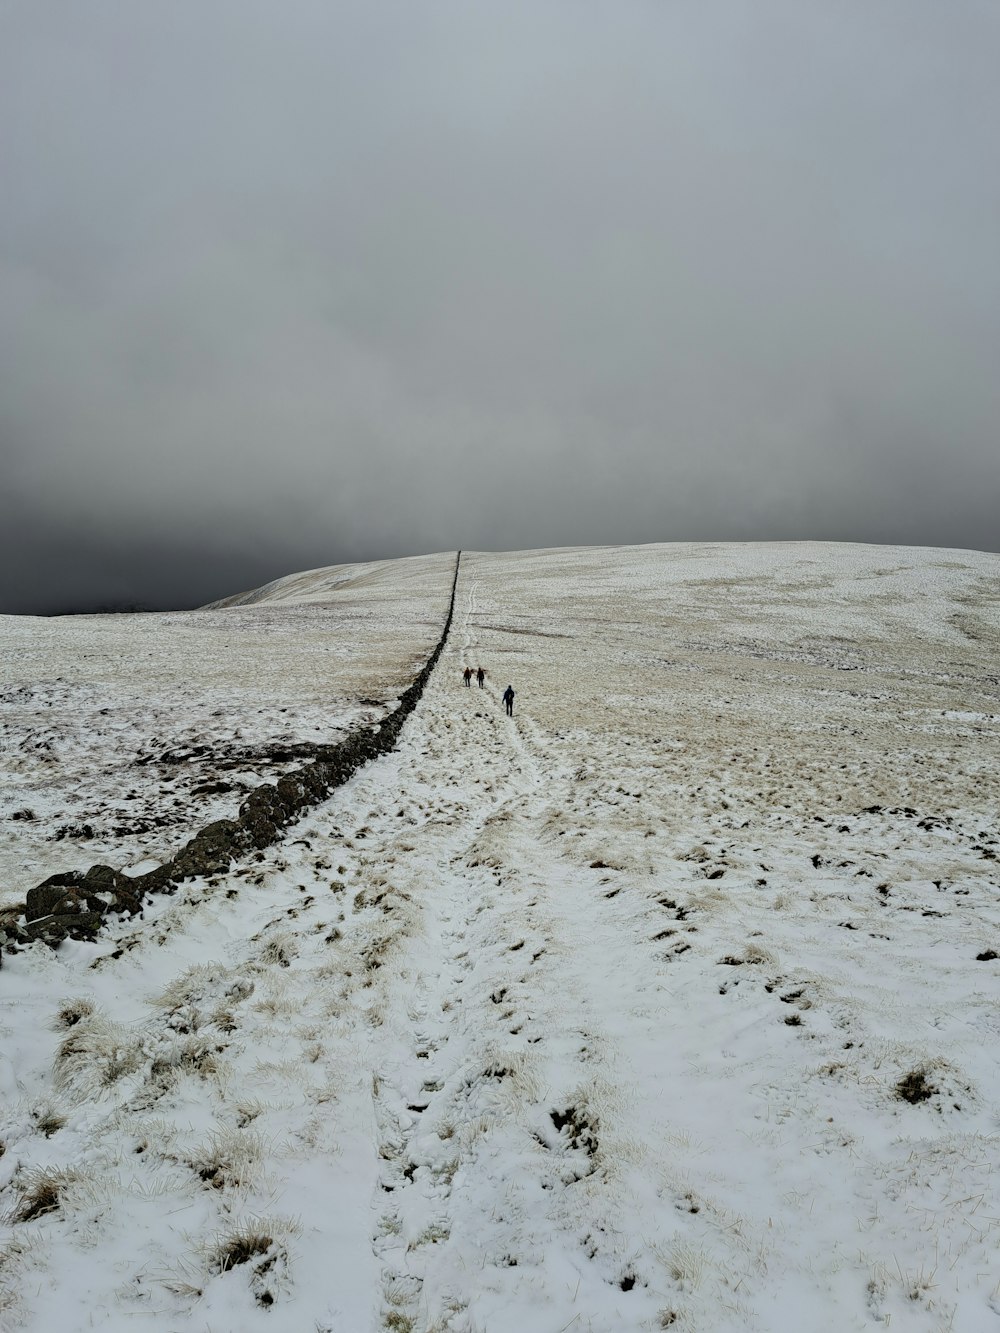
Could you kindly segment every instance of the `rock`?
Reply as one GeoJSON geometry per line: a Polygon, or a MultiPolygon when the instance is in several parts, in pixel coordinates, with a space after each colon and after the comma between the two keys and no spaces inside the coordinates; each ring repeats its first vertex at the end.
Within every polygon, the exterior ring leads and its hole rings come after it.
{"type": "Polygon", "coordinates": [[[290,774],[280,778],[276,784],[277,792],[281,804],[281,808],[286,822],[311,803],[307,798],[305,789],[297,774],[290,774]]]}
{"type": "Polygon", "coordinates": [[[11,952],[16,952],[19,945],[23,945],[32,942],[23,924],[24,904],[18,904],[0,910],[0,965],[2,965],[2,955],[4,951],[11,952]]]}
{"type": "Polygon", "coordinates": [[[52,914],[39,920],[27,922],[26,931],[30,940],[39,940],[55,948],[66,938],[92,940],[103,923],[104,918],[101,912],[83,909],[52,914]]]}
{"type": "MultiPolygon", "coordinates": [[[[25,906],[25,933],[30,940],[42,940],[54,947],[66,938],[90,939],[96,933],[111,905],[94,885],[107,882],[98,874],[96,881],[87,884],[87,876],[78,872],[68,872],[52,876],[42,884],[28,891],[25,906]]],[[[94,867],[99,871],[110,871],[108,867],[94,867]]]]}
{"type": "Polygon", "coordinates": [[[236,855],[245,848],[244,832],[239,821],[224,819],[209,824],[196,835],[168,865],[171,878],[185,878],[202,876],[228,869],[236,855]]]}
{"type": "Polygon", "coordinates": [[[133,916],[140,912],[142,903],[142,892],[137,890],[136,882],[124,874],[106,865],[98,865],[90,868],[82,879],[82,888],[86,893],[107,899],[107,913],[122,913],[133,916]]]}
{"type": "Polygon", "coordinates": [[[283,819],[280,800],[276,788],[268,783],[252,792],[239,809],[239,822],[251,847],[263,848],[273,843],[277,838],[283,819]]]}
{"type": "Polygon", "coordinates": [[[95,892],[84,888],[85,875],[79,872],[66,872],[52,876],[41,884],[29,890],[26,897],[25,916],[29,929],[33,922],[55,915],[82,913],[89,910],[100,912],[106,903],[95,892]]]}
{"type": "Polygon", "coordinates": [[[142,875],[131,878],[129,882],[134,892],[140,901],[148,894],[163,893],[172,893],[176,886],[171,879],[169,864],[160,866],[142,875]]]}

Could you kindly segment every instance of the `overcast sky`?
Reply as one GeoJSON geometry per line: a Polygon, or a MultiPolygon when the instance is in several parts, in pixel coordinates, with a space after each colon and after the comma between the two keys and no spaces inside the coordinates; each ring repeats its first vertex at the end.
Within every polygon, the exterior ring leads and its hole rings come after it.
{"type": "Polygon", "coordinates": [[[648,0],[0,0],[0,611],[127,605],[189,606],[306,566],[442,550],[701,539],[830,539],[1000,549],[1000,7],[992,0],[648,0]]]}

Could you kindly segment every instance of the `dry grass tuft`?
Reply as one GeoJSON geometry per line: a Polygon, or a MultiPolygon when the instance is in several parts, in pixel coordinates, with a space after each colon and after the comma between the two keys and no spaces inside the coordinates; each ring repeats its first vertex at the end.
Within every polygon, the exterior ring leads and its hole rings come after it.
{"type": "Polygon", "coordinates": [[[272,937],[260,953],[260,963],[288,968],[293,960],[298,956],[299,950],[298,943],[294,936],[286,933],[272,937]]]}
{"type": "Polygon", "coordinates": [[[214,1189],[247,1189],[252,1187],[259,1178],[265,1145],[263,1137],[250,1129],[223,1130],[184,1158],[203,1181],[214,1189]]]}
{"type": "Polygon", "coordinates": [[[909,1071],[896,1085],[895,1093],[898,1098],[912,1104],[916,1104],[928,1100],[938,1092],[937,1087],[929,1082],[926,1069],[920,1068],[909,1071]]]}
{"type": "Polygon", "coordinates": [[[163,1091],[173,1086],[181,1076],[187,1076],[202,1079],[220,1076],[220,1069],[215,1050],[209,1039],[193,1036],[168,1044],[162,1045],[150,1066],[150,1083],[163,1091]]]}
{"type": "Polygon", "coordinates": [[[111,1021],[97,1011],[79,1018],[57,1050],[54,1073],[56,1085],[80,1097],[98,1095],[111,1088],[122,1078],[136,1071],[143,1062],[142,1040],[128,1027],[111,1021]]]}
{"type": "Polygon", "coordinates": [[[213,1262],[220,1272],[227,1272],[233,1268],[250,1262],[259,1256],[266,1255],[274,1243],[272,1236],[251,1226],[245,1226],[236,1229],[221,1239],[213,1252],[213,1262]]]}
{"type": "Polygon", "coordinates": [[[50,1107],[44,1106],[36,1109],[33,1113],[33,1119],[37,1128],[48,1139],[65,1125],[67,1118],[50,1107]]]}
{"type": "Polygon", "coordinates": [[[13,1224],[28,1222],[60,1208],[64,1188],[77,1178],[74,1172],[65,1170],[38,1169],[24,1174],[23,1181],[19,1186],[20,1197],[7,1219],[13,1224]]]}
{"type": "Polygon", "coordinates": [[[60,1029],[68,1029],[76,1025],[82,1020],[91,1016],[94,1011],[94,1006],[88,999],[77,999],[64,1001],[54,1017],[53,1026],[60,1029]]]}
{"type": "Polygon", "coordinates": [[[217,1273],[224,1274],[243,1265],[248,1269],[248,1281],[256,1303],[265,1310],[274,1306],[277,1297],[288,1284],[289,1257],[286,1241],[288,1235],[298,1231],[298,1224],[290,1219],[254,1217],[248,1216],[219,1235],[209,1252],[210,1267],[217,1273]]]}

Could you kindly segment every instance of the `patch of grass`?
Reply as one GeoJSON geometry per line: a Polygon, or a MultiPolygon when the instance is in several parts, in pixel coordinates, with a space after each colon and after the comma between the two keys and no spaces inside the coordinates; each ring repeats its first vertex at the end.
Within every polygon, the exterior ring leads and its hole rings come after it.
{"type": "Polygon", "coordinates": [[[162,1044],[159,1048],[160,1052],[152,1062],[149,1071],[149,1082],[162,1092],[173,1086],[180,1077],[185,1076],[207,1079],[219,1074],[219,1064],[216,1058],[216,1048],[211,1045],[209,1037],[191,1036],[169,1044],[162,1044]]]}
{"type": "Polygon", "coordinates": [[[17,1223],[26,1222],[58,1209],[60,1200],[58,1185],[54,1180],[49,1179],[39,1183],[23,1195],[14,1213],[12,1220],[17,1223]]]}
{"type": "Polygon", "coordinates": [[[416,1326],[414,1318],[399,1311],[391,1311],[384,1316],[384,1328],[392,1333],[412,1333],[416,1326]]]}
{"type": "Polygon", "coordinates": [[[238,1228],[221,1238],[213,1253],[213,1262],[222,1274],[236,1267],[250,1262],[259,1256],[266,1255],[274,1243],[273,1237],[265,1232],[251,1225],[242,1228],[238,1228]]]}
{"type": "Polygon", "coordinates": [[[664,1257],[668,1272],[675,1283],[683,1290],[692,1291],[697,1289],[704,1279],[707,1262],[705,1252],[700,1248],[677,1242],[664,1257]]]}
{"type": "Polygon", "coordinates": [[[211,1025],[216,1027],[222,1032],[228,1034],[238,1030],[238,1024],[230,1009],[220,1008],[214,1011],[209,1021],[211,1025]]]}
{"type": "Polygon", "coordinates": [[[249,1099],[239,1103],[236,1108],[238,1118],[236,1127],[243,1129],[254,1120],[270,1108],[270,1104],[256,1099],[249,1099]]]}
{"type": "Polygon", "coordinates": [[[9,1222],[17,1224],[31,1221],[60,1208],[64,1187],[76,1177],[70,1171],[38,1170],[26,1174],[20,1189],[20,1197],[16,1205],[9,1215],[9,1222]]]}
{"type": "Polygon", "coordinates": [[[55,1078],[58,1086],[72,1090],[78,1095],[98,1094],[111,1088],[123,1077],[136,1071],[143,1061],[142,1043],[138,1036],[126,1026],[112,1022],[98,1012],[82,1014],[58,1049],[55,1064],[55,1078]]]}
{"type": "Polygon", "coordinates": [[[926,1069],[915,1069],[906,1074],[895,1086],[895,1096],[913,1105],[930,1099],[939,1090],[928,1079],[926,1069]]]}
{"type": "Polygon", "coordinates": [[[90,1000],[82,999],[64,1001],[55,1017],[55,1027],[66,1029],[73,1027],[83,1019],[93,1015],[94,1007],[90,1000]]]}
{"type": "Polygon", "coordinates": [[[265,1146],[263,1138],[251,1130],[228,1130],[211,1137],[207,1143],[190,1154],[186,1160],[202,1181],[218,1191],[225,1188],[236,1189],[251,1187],[258,1177],[265,1146]]]}
{"type": "Polygon", "coordinates": [[[422,1246],[442,1243],[448,1240],[450,1236],[450,1230],[446,1224],[440,1223],[434,1223],[429,1226],[418,1236],[408,1244],[407,1249],[413,1250],[422,1246]]]}
{"type": "Polygon", "coordinates": [[[289,1258],[286,1241],[289,1234],[299,1229],[293,1220],[276,1217],[245,1216],[239,1223],[235,1223],[217,1235],[207,1254],[211,1270],[221,1275],[242,1266],[246,1271],[246,1279],[257,1304],[266,1309],[273,1307],[282,1290],[287,1287],[289,1258]]]}
{"type": "Polygon", "coordinates": [[[265,964],[276,965],[287,969],[298,954],[298,946],[295,940],[290,936],[285,935],[274,938],[267,943],[261,953],[260,961],[265,964]]]}
{"type": "Polygon", "coordinates": [[[65,1125],[66,1118],[51,1108],[46,1107],[37,1109],[33,1114],[33,1118],[39,1131],[49,1138],[65,1125]]]}

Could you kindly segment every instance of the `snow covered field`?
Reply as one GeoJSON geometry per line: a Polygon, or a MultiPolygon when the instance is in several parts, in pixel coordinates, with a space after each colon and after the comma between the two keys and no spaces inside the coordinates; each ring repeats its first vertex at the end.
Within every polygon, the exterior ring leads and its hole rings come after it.
{"type": "Polygon", "coordinates": [[[0,619],[0,904],[18,900],[40,879],[75,864],[109,862],[121,868],[164,859],[208,820],[232,817],[248,790],[295,767],[310,744],[338,740],[346,727],[378,718],[425,660],[440,632],[455,558],[451,555],[337,568],[278,580],[259,602],[253,593],[218,604],[234,608],[186,613],[0,619]]]}
{"type": "MultiPolygon", "coordinates": [[[[892,1328],[977,1333],[1000,1324],[1000,1005],[1000,791],[1000,557],[968,552],[805,544],[621,548],[462,556],[451,640],[394,754],[371,765],[257,859],[158,899],[90,944],[37,945],[3,957],[0,1041],[0,1327],[31,1329],[515,1333],[610,1333],[663,1328],[803,1333],[892,1328]],[[461,668],[484,665],[487,689],[462,687],[461,668]],[[508,681],[518,692],[512,721],[498,703],[508,681]]],[[[275,766],[233,752],[328,738],[384,709],[424,661],[445,619],[452,556],[300,575],[234,607],[184,615],[4,622],[4,886],[11,901],[53,870],[164,855],[221,808],[200,783],[269,780],[275,766]],[[169,810],[181,787],[184,828],[117,834],[109,820],[169,810]],[[212,755],[163,764],[163,751],[206,744],[212,755]],[[93,824],[93,837],[52,839],[62,822],[93,824]]]]}

